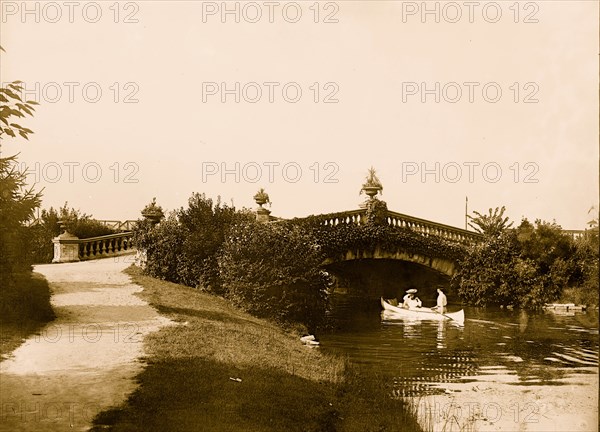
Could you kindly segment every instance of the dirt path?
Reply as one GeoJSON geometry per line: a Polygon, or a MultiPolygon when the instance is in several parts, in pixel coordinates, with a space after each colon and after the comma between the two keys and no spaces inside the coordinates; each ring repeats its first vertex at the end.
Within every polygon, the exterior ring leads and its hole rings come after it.
{"type": "Polygon", "coordinates": [[[143,336],[171,322],[133,294],[143,289],[130,282],[130,278],[121,271],[131,264],[126,256],[87,262],[36,266],[35,270],[47,278],[53,293],[51,300],[57,319],[14,351],[12,357],[0,363],[0,431],[85,431],[90,427],[92,419],[98,412],[122,403],[135,388],[134,378],[144,366],[139,360],[143,353],[143,336]]]}

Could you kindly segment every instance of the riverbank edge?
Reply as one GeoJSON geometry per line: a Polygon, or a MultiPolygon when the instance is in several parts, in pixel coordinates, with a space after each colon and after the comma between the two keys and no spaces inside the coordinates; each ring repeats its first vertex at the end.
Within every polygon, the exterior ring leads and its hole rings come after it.
{"type": "Polygon", "coordinates": [[[390,398],[389,384],[375,376],[366,376],[346,359],[322,353],[319,349],[304,346],[297,331],[281,328],[270,322],[253,317],[235,308],[223,299],[183,286],[145,276],[138,267],[132,266],[125,270],[134,283],[145,288],[138,295],[165,316],[178,324],[165,327],[144,339],[146,368],[137,377],[139,386],[123,405],[96,415],[92,431],[186,431],[199,430],[222,431],[242,430],[249,431],[400,431],[421,431],[417,421],[403,401],[390,398]]]}
{"type": "Polygon", "coordinates": [[[41,273],[31,272],[6,276],[6,285],[0,291],[1,300],[4,304],[2,308],[10,310],[10,314],[2,312],[0,322],[0,360],[4,360],[10,357],[13,352],[31,336],[38,333],[45,326],[56,318],[50,302],[51,290],[47,280],[41,273]]]}

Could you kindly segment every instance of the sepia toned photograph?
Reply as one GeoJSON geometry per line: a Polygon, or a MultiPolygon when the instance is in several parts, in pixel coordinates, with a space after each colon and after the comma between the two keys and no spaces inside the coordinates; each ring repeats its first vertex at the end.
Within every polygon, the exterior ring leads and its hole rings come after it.
{"type": "Polygon", "coordinates": [[[592,0],[403,1],[399,0],[182,0],[0,1],[0,432],[598,432],[599,381],[600,2],[592,0]]]}

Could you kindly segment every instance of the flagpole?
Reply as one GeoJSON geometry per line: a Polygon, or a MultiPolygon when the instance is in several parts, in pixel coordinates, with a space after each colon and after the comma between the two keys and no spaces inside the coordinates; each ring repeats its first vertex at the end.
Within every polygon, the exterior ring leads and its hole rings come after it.
{"type": "Polygon", "coordinates": [[[465,203],[465,230],[468,230],[467,220],[468,216],[468,196],[466,196],[465,203]]]}

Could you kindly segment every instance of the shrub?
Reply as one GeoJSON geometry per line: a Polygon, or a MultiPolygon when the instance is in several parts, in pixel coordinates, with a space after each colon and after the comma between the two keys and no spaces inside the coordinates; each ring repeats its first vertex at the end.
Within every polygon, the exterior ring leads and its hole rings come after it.
{"type": "Polygon", "coordinates": [[[230,227],[237,222],[241,222],[245,220],[253,220],[255,216],[245,211],[236,211],[234,207],[221,203],[219,197],[216,202],[202,194],[195,193],[188,199],[188,209],[179,209],[178,216],[180,227],[180,233],[182,237],[181,254],[178,261],[178,274],[179,282],[192,287],[197,287],[216,294],[222,294],[217,257],[224,242],[230,227]]]}
{"type": "Polygon", "coordinates": [[[149,275],[173,282],[179,283],[217,294],[223,294],[217,258],[231,224],[255,218],[246,211],[236,211],[234,207],[222,204],[219,198],[216,202],[202,194],[194,193],[188,201],[188,208],[172,212],[167,219],[155,226],[147,221],[140,221],[134,232],[133,242],[141,249],[145,249],[147,254],[146,271],[149,275]]]}
{"type": "Polygon", "coordinates": [[[168,217],[159,224],[155,226],[148,221],[138,221],[137,225],[133,233],[133,241],[137,248],[145,250],[147,258],[145,272],[150,275],[157,278],[174,282],[179,282],[177,269],[177,265],[181,250],[183,238],[180,236],[181,232],[179,224],[175,212],[171,212],[168,217]]]}
{"type": "MultiPolygon", "coordinates": [[[[485,242],[470,247],[468,253],[461,263],[459,273],[453,277],[452,282],[461,298],[470,304],[477,306],[484,306],[488,304],[513,304],[520,290],[515,284],[519,279],[517,275],[518,249],[514,236],[504,234],[498,237],[488,237],[485,242]]],[[[531,268],[526,261],[519,263],[521,276],[531,277],[531,268]]]]}
{"type": "Polygon", "coordinates": [[[300,322],[312,328],[323,318],[327,299],[327,290],[330,284],[329,277],[320,267],[324,259],[323,253],[315,238],[300,227],[288,222],[266,224],[254,222],[249,222],[234,226],[219,258],[219,267],[223,285],[227,296],[236,304],[256,316],[272,318],[280,322],[300,322]]]}
{"type": "Polygon", "coordinates": [[[459,273],[453,278],[452,282],[459,294],[466,302],[479,306],[494,304],[512,305],[530,308],[535,308],[559,299],[565,289],[570,288],[568,292],[580,298],[591,298],[582,291],[572,291],[576,287],[585,287],[597,297],[598,291],[598,250],[592,233],[575,242],[556,224],[537,220],[534,225],[525,219],[516,230],[506,231],[496,238],[487,238],[485,242],[472,247],[466,257],[460,263],[459,273]]]}

